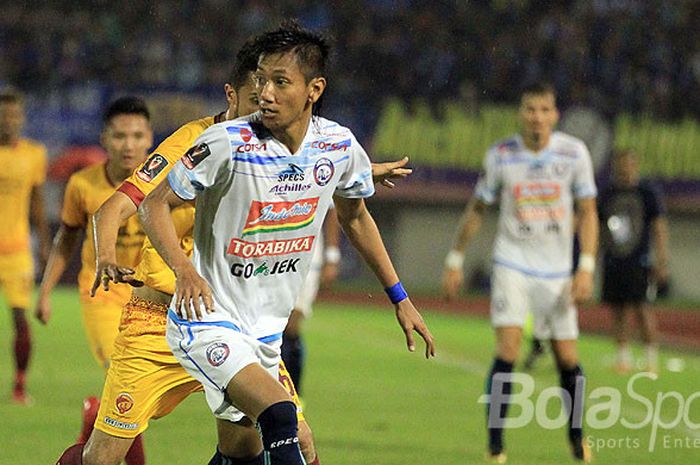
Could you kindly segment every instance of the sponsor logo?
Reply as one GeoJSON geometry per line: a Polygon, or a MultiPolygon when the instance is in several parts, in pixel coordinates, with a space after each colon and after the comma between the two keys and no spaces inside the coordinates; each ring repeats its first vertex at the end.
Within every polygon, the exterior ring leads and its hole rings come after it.
{"type": "Polygon", "coordinates": [[[252,143],[247,143],[236,146],[236,153],[246,153],[259,151],[263,151],[267,150],[267,144],[265,143],[260,144],[252,143]]]}
{"type": "Polygon", "coordinates": [[[315,182],[320,186],[324,186],[328,184],[334,175],[335,169],[332,161],[325,157],[318,160],[315,165],[313,170],[315,182]]]}
{"type": "Polygon", "coordinates": [[[228,357],[230,353],[229,347],[226,343],[220,342],[216,342],[208,346],[206,350],[206,354],[209,364],[216,367],[222,365],[228,357]]]}
{"type": "Polygon", "coordinates": [[[571,164],[567,163],[555,163],[553,166],[554,174],[558,177],[562,178],[564,177],[569,173],[571,164]]]}
{"type": "Polygon", "coordinates": [[[133,407],[134,403],[133,399],[130,394],[125,392],[121,392],[115,400],[115,406],[119,412],[122,415],[129,411],[133,407]]]}
{"type": "Polygon", "coordinates": [[[182,162],[187,168],[191,170],[195,167],[211,154],[211,151],[206,143],[201,143],[189,149],[182,158],[182,162]]]}
{"type": "Polygon", "coordinates": [[[300,229],[312,223],[315,217],[319,198],[317,197],[291,202],[268,202],[252,201],[248,215],[241,236],[245,236],[262,233],[293,230],[300,229]]]}
{"type": "Polygon", "coordinates": [[[514,196],[518,205],[550,205],[560,199],[561,195],[561,188],[559,184],[555,183],[528,183],[526,184],[517,184],[514,188],[514,196]]]}
{"type": "Polygon", "coordinates": [[[227,250],[227,254],[234,255],[245,259],[262,257],[267,256],[274,256],[305,252],[310,251],[312,247],[315,236],[304,236],[306,237],[284,240],[276,240],[257,242],[249,242],[236,238],[232,239],[227,250]]]}
{"type": "Polygon", "coordinates": [[[276,448],[285,445],[289,445],[298,443],[298,437],[294,436],[296,437],[291,437],[289,438],[276,441],[273,441],[270,446],[270,449],[276,448]]]}
{"type": "Polygon", "coordinates": [[[119,421],[111,418],[105,415],[103,422],[113,427],[126,430],[134,430],[138,429],[139,425],[138,423],[128,423],[119,421]]]}
{"type": "Polygon", "coordinates": [[[282,184],[277,184],[271,188],[268,192],[272,194],[280,195],[282,196],[292,192],[305,192],[311,188],[311,184],[304,182],[306,176],[304,170],[296,164],[290,163],[287,168],[286,168],[278,174],[277,182],[282,184]]]}
{"type": "Polygon", "coordinates": [[[338,142],[333,142],[315,141],[311,143],[311,148],[324,152],[336,151],[338,150],[347,151],[351,144],[350,139],[344,141],[338,142]]]}
{"type": "Polygon", "coordinates": [[[168,164],[167,159],[163,156],[159,154],[155,153],[148,159],[136,173],[139,178],[145,182],[150,182],[159,175],[168,164]]]}
{"type": "Polygon", "coordinates": [[[254,135],[252,131],[247,128],[241,128],[239,132],[240,136],[243,141],[243,142],[248,143],[254,135]]]}
{"type": "Polygon", "coordinates": [[[248,279],[253,277],[277,275],[287,273],[296,273],[300,258],[295,258],[293,259],[286,259],[279,261],[275,261],[271,268],[266,261],[257,266],[250,262],[248,263],[234,263],[231,267],[231,272],[233,276],[248,279]]]}

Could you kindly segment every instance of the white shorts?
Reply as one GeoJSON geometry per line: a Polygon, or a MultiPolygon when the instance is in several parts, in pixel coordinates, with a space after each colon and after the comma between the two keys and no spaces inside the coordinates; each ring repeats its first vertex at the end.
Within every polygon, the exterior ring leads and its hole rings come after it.
{"type": "MultiPolygon", "coordinates": [[[[312,314],[312,307],[318,293],[320,282],[321,272],[324,262],[324,246],[320,241],[314,251],[309,272],[306,277],[295,304],[294,309],[300,311],[306,319],[310,318],[312,314]]],[[[318,241],[323,240],[320,235],[318,241]]]]}
{"type": "Polygon", "coordinates": [[[493,327],[524,327],[528,311],[533,313],[533,335],[539,339],[570,340],[578,338],[577,311],[571,296],[571,277],[555,278],[544,278],[532,276],[516,270],[495,264],[492,275],[491,312],[491,322],[493,327]]]}
{"type": "Polygon", "coordinates": [[[215,321],[190,322],[179,318],[173,311],[169,310],[166,331],[166,339],[173,353],[185,370],[202,384],[208,404],[215,417],[234,422],[240,421],[245,415],[228,401],[224,391],[233,377],[242,369],[250,364],[257,363],[267,370],[274,379],[278,380],[278,370],[280,361],[281,333],[273,340],[264,342],[242,333],[227,314],[221,313],[221,318],[215,321]]]}

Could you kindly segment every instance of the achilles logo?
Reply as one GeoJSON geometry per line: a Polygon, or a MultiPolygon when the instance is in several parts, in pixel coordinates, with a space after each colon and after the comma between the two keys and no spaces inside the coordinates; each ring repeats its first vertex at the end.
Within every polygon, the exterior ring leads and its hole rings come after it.
{"type": "Polygon", "coordinates": [[[270,444],[270,449],[271,449],[287,445],[297,444],[298,442],[298,437],[294,436],[296,437],[291,437],[286,439],[275,441],[270,444]]]}
{"type": "Polygon", "coordinates": [[[232,255],[244,258],[254,258],[268,256],[283,255],[311,251],[315,236],[306,236],[304,237],[286,240],[275,240],[259,242],[249,242],[236,238],[232,239],[226,253],[232,255]]]}

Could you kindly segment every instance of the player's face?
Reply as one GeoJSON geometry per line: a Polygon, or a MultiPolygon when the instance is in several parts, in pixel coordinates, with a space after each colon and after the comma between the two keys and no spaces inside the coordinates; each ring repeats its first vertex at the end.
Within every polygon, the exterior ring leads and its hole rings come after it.
{"type": "Polygon", "coordinates": [[[25,118],[23,105],[20,103],[0,103],[0,143],[10,142],[19,138],[25,118]]]}
{"type": "Polygon", "coordinates": [[[288,52],[261,56],[255,75],[255,81],[260,103],[263,124],[270,130],[285,130],[294,124],[310,117],[312,106],[322,94],[325,88],[326,80],[322,77],[316,77],[307,82],[298,61],[296,54],[292,51],[288,52]]]}
{"type": "Polygon", "coordinates": [[[251,74],[251,78],[237,90],[238,102],[236,117],[249,115],[259,110],[259,102],[257,90],[251,74]]]}
{"type": "Polygon", "coordinates": [[[152,130],[148,121],[144,116],[133,114],[121,114],[113,117],[103,130],[101,141],[103,146],[108,153],[111,162],[115,162],[120,169],[132,171],[144,161],[153,142],[152,130]]]}
{"type": "Polygon", "coordinates": [[[559,113],[557,109],[554,95],[548,93],[544,94],[527,94],[522,97],[519,112],[519,116],[523,132],[525,139],[536,143],[548,141],[551,134],[559,119],[559,113]]]}
{"type": "Polygon", "coordinates": [[[613,165],[614,178],[617,184],[623,186],[631,186],[637,183],[638,175],[638,164],[635,156],[628,154],[625,154],[615,157],[613,165]]]}

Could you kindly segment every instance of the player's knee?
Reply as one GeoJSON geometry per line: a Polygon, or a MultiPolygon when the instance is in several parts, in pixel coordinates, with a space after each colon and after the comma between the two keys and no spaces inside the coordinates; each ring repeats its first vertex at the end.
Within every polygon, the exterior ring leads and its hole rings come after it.
{"type": "Polygon", "coordinates": [[[312,431],[311,430],[307,422],[301,421],[298,425],[298,433],[299,445],[302,453],[305,459],[308,463],[312,462],[316,458],[316,454],[312,431]]]}

